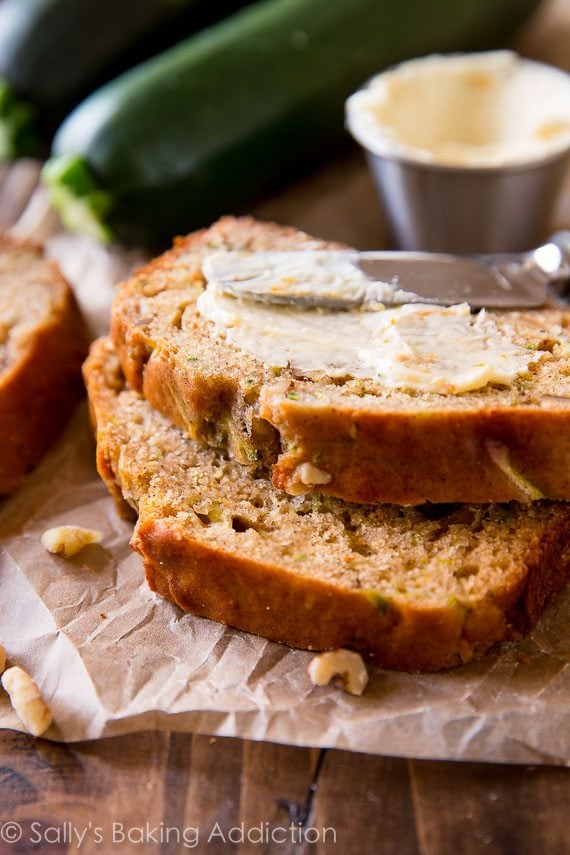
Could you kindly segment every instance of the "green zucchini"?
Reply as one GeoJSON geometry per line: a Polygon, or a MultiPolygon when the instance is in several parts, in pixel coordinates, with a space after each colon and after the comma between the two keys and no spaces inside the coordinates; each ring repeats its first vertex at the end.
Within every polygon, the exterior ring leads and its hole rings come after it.
{"type": "Polygon", "coordinates": [[[262,0],[131,71],[94,93],[66,120],[55,137],[51,160],[44,169],[44,179],[68,228],[91,232],[103,239],[115,236],[126,242],[162,243],[175,234],[206,223],[222,212],[233,212],[254,196],[274,190],[276,185],[314,164],[324,161],[345,138],[342,106],[347,95],[379,68],[412,56],[434,51],[465,50],[498,46],[536,5],[534,0],[320,0],[262,0]]]}
{"type": "Polygon", "coordinates": [[[0,160],[27,153],[37,147],[42,131],[47,134],[55,129],[68,111],[97,86],[193,32],[242,6],[246,0],[3,0],[0,4],[0,160]]]}

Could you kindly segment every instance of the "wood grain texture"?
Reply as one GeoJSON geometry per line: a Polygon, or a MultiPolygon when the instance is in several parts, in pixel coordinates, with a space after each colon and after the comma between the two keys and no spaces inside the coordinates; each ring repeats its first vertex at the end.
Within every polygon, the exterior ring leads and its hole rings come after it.
{"type": "Polygon", "coordinates": [[[570,771],[564,768],[497,766],[486,764],[460,764],[409,761],[411,785],[421,853],[460,852],[464,855],[475,855],[482,852],[513,853],[520,855],[555,854],[562,855],[570,853],[570,838],[565,817],[570,801],[570,771]]]}
{"type": "Polygon", "coordinates": [[[145,733],[65,747],[4,730],[0,734],[0,833],[5,822],[18,822],[23,834],[18,846],[0,841],[0,855],[22,851],[63,852],[175,853],[193,850],[217,855],[263,853],[267,855],[307,855],[311,853],[406,855],[444,855],[448,853],[500,855],[566,855],[570,848],[565,816],[570,799],[570,770],[548,767],[517,767],[404,760],[192,735],[145,733]],[[80,845],[76,835],[86,833],[80,845]]]}

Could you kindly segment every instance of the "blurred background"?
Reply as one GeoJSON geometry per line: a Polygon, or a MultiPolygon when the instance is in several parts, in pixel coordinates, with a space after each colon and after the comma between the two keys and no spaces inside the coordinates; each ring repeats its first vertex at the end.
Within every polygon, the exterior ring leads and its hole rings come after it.
{"type": "MultiPolygon", "coordinates": [[[[296,226],[359,247],[381,247],[391,240],[362,154],[343,127],[344,99],[374,73],[401,60],[427,53],[511,47],[526,56],[570,70],[570,3],[566,0],[341,0],[332,5],[321,0],[215,0],[121,0],[0,0],[0,228],[44,238],[57,228],[43,190],[37,190],[44,160],[50,161],[43,179],[67,226],[104,240],[115,240],[136,246],[161,247],[174,235],[208,223],[221,213],[246,213],[296,226]]],[[[570,195],[564,192],[553,219],[553,228],[570,224],[570,195]]]]}

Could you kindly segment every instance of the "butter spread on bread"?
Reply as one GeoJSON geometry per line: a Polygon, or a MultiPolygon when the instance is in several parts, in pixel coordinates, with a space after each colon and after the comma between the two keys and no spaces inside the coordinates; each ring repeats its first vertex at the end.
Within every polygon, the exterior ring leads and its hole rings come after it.
{"type": "Polygon", "coordinates": [[[284,253],[236,253],[226,252],[207,258],[203,266],[208,285],[197,301],[197,308],[227,340],[271,366],[288,367],[308,375],[321,371],[331,377],[349,377],[380,380],[385,386],[448,394],[456,394],[484,387],[490,383],[508,385],[545,354],[527,349],[526,342],[517,341],[511,328],[499,329],[495,320],[483,310],[474,316],[466,303],[445,308],[419,303],[406,303],[396,308],[385,308],[381,303],[382,291],[376,292],[377,301],[357,303],[370,284],[366,277],[337,252],[326,267],[322,261],[324,253],[306,252],[293,260],[284,253]],[[277,295],[282,304],[266,303],[264,297],[277,295]],[[311,305],[311,301],[321,301],[321,305],[311,305]]]}

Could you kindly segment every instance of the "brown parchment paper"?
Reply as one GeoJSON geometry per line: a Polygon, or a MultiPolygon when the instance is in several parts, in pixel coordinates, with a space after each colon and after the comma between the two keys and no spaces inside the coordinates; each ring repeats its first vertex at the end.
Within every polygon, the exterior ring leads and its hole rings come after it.
{"type": "MultiPolygon", "coordinates": [[[[373,670],[368,688],[360,699],[349,696],[336,687],[313,688],[306,672],[311,656],[182,612],[146,589],[141,559],[128,548],[131,525],[119,519],[94,467],[94,445],[84,403],[75,415],[62,438],[16,496],[0,507],[0,635],[11,660],[30,671],[53,711],[55,723],[46,736],[55,740],[76,741],[156,728],[263,739],[298,745],[328,746],[395,756],[569,765],[570,759],[570,629],[570,590],[558,598],[530,637],[492,653],[478,663],[435,675],[423,676],[373,670]],[[65,560],[47,553],[40,544],[41,533],[51,526],[73,523],[101,530],[102,546],[90,546],[73,559],[65,560]]],[[[99,333],[105,330],[114,283],[138,260],[136,256],[104,251],[89,242],[57,233],[47,241],[47,252],[58,258],[69,278],[75,282],[92,330],[99,333]]],[[[4,694],[0,692],[0,727],[21,728],[4,694]]]]}

